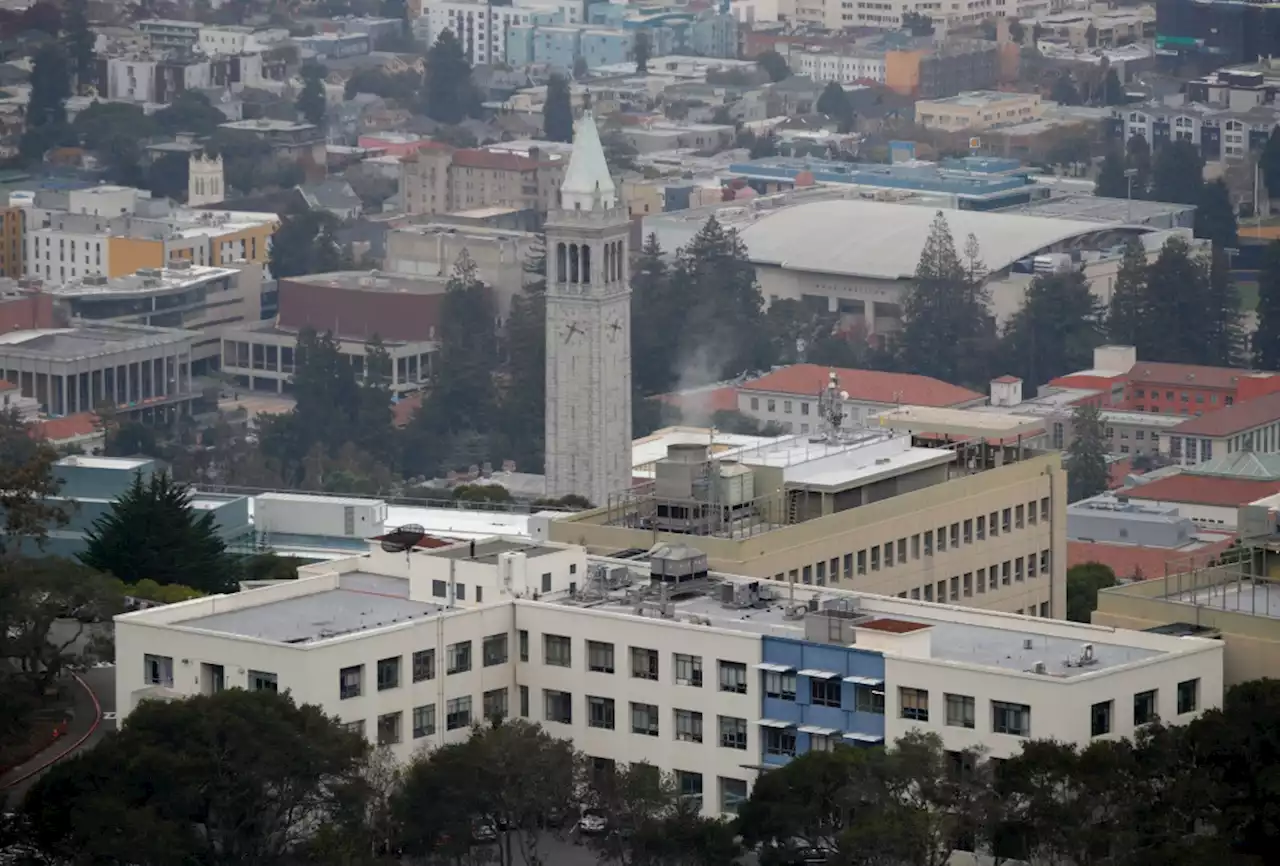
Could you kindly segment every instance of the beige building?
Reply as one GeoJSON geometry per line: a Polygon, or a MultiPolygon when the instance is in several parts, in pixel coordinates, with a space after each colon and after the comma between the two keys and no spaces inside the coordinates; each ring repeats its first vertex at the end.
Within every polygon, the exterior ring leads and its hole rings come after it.
{"type": "MultiPolygon", "coordinates": [[[[716,454],[708,461],[705,445],[676,445],[654,465],[654,480],[615,495],[602,507],[553,521],[536,521],[530,527],[553,540],[585,544],[592,552],[616,555],[647,550],[659,542],[685,542],[706,554],[709,568],[787,583],[848,588],[904,598],[945,602],[1037,616],[1060,617],[1065,614],[1066,482],[1059,455],[1012,446],[917,447],[912,436],[896,431],[890,421],[881,428],[785,438],[716,454]]],[[[985,420],[983,430],[969,441],[985,443],[997,420],[985,420]]]]}
{"type": "Polygon", "coordinates": [[[555,204],[567,161],[557,155],[543,154],[535,149],[526,155],[474,149],[448,150],[425,148],[403,158],[400,180],[400,195],[407,214],[435,214],[495,205],[531,209],[544,213],[555,204]]]}
{"type": "Polygon", "coordinates": [[[1043,116],[1045,109],[1037,93],[1010,93],[994,91],[971,91],[953,97],[917,101],[915,107],[916,122],[925,127],[945,131],[977,131],[1038,120],[1043,116]]]}
{"type": "Polygon", "coordinates": [[[408,226],[388,232],[386,240],[385,270],[400,274],[448,278],[460,256],[465,252],[476,264],[478,278],[492,289],[499,314],[504,320],[510,309],[511,300],[523,287],[529,276],[525,271],[525,266],[537,245],[538,237],[535,233],[514,230],[440,223],[431,223],[423,226],[408,226]]]}
{"type": "Polygon", "coordinates": [[[630,178],[623,178],[620,183],[621,197],[632,219],[668,211],[669,188],[678,187],[687,187],[687,205],[682,194],[680,204],[669,209],[698,208],[723,202],[723,188],[718,180],[706,184],[681,180],[677,178],[646,179],[638,176],[630,178]]]}

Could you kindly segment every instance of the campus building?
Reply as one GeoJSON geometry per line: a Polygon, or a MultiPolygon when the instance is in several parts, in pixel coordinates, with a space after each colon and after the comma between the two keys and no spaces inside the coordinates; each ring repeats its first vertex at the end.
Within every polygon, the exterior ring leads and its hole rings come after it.
{"type": "Polygon", "coordinates": [[[400,758],[467,738],[472,723],[496,716],[528,718],[572,742],[598,766],[645,761],[675,775],[680,793],[710,816],[736,813],[759,774],[812,750],[890,743],[912,730],[937,734],[948,751],[978,746],[997,759],[1017,754],[1029,737],[1079,744],[1128,736],[1156,718],[1178,725],[1222,703],[1222,643],[1121,630],[813,587],[791,587],[710,572],[700,550],[677,544],[656,546],[646,562],[593,559],[575,545],[492,539],[388,553],[375,544],[367,555],[302,568],[299,579],[116,617],[116,704],[121,720],[146,699],[170,700],[232,687],[289,692],[297,701],[315,704],[400,758]]]}

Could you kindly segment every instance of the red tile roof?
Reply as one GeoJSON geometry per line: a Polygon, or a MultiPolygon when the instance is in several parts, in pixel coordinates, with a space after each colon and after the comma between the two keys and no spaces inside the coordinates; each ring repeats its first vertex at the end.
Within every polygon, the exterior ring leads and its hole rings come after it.
{"type": "MultiPolygon", "coordinates": [[[[978,402],[985,399],[985,395],[932,378],[920,375],[840,368],[835,368],[840,388],[848,393],[851,400],[891,405],[896,403],[937,407],[949,407],[978,402]]],[[[741,390],[812,396],[817,396],[827,385],[831,368],[814,364],[796,364],[778,370],[742,385],[741,390]]]]}
{"type": "Polygon", "coordinates": [[[1168,431],[1168,435],[1227,436],[1242,432],[1280,420],[1280,391],[1258,397],[1210,412],[1202,416],[1191,418],[1168,431]]]}
{"type": "Polygon", "coordinates": [[[1184,571],[1193,567],[1202,567],[1230,546],[1235,537],[1234,533],[1212,533],[1217,540],[1196,548],[1162,548],[1133,545],[1068,540],[1068,568],[1089,563],[1099,563],[1107,566],[1121,579],[1150,579],[1184,571]]]}
{"type": "Polygon", "coordinates": [[[738,411],[737,390],[732,386],[725,386],[713,389],[697,390],[656,395],[655,399],[690,413],[704,413],[709,415],[719,411],[738,411]]]}
{"type": "Polygon", "coordinates": [[[94,412],[84,412],[63,417],[32,422],[28,427],[29,434],[34,438],[42,438],[54,443],[66,441],[78,437],[91,435],[98,430],[97,417],[94,412]]]}
{"type": "Polygon", "coordinates": [[[1129,370],[1128,377],[1133,384],[1153,384],[1188,387],[1234,389],[1242,377],[1250,375],[1253,371],[1222,367],[1156,362],[1139,361],[1129,370]]]}
{"type": "Polygon", "coordinates": [[[1227,478],[1181,473],[1162,478],[1119,492],[1133,499],[1186,503],[1212,506],[1237,507],[1280,492],[1280,481],[1227,478]]]}
{"type": "Polygon", "coordinates": [[[896,634],[904,634],[932,627],[927,624],[891,618],[879,618],[864,623],[856,624],[856,628],[867,629],[896,634]]]}
{"type": "Polygon", "coordinates": [[[476,149],[464,149],[453,152],[453,164],[460,167],[512,171],[532,171],[546,163],[519,154],[498,152],[476,149]]]}
{"type": "Polygon", "coordinates": [[[1012,375],[1004,375],[992,380],[995,383],[1010,384],[1022,382],[1020,378],[1012,375]]]}

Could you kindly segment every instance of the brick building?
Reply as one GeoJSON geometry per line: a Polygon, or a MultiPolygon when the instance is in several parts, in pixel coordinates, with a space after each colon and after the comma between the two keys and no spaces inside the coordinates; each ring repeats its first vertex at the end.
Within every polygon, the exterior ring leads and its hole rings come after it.
{"type": "Polygon", "coordinates": [[[567,161],[557,155],[543,153],[532,147],[527,155],[472,149],[451,150],[430,147],[406,156],[401,162],[400,195],[407,214],[436,214],[493,205],[532,209],[544,213],[555,204],[567,161]]]}

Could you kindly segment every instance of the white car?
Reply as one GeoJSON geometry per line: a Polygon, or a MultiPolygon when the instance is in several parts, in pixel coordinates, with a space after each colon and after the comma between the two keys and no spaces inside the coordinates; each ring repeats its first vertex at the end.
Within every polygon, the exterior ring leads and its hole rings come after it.
{"type": "Polygon", "coordinates": [[[608,826],[608,821],[604,811],[597,809],[585,809],[578,823],[578,831],[585,835],[597,835],[605,832],[608,826]]]}

